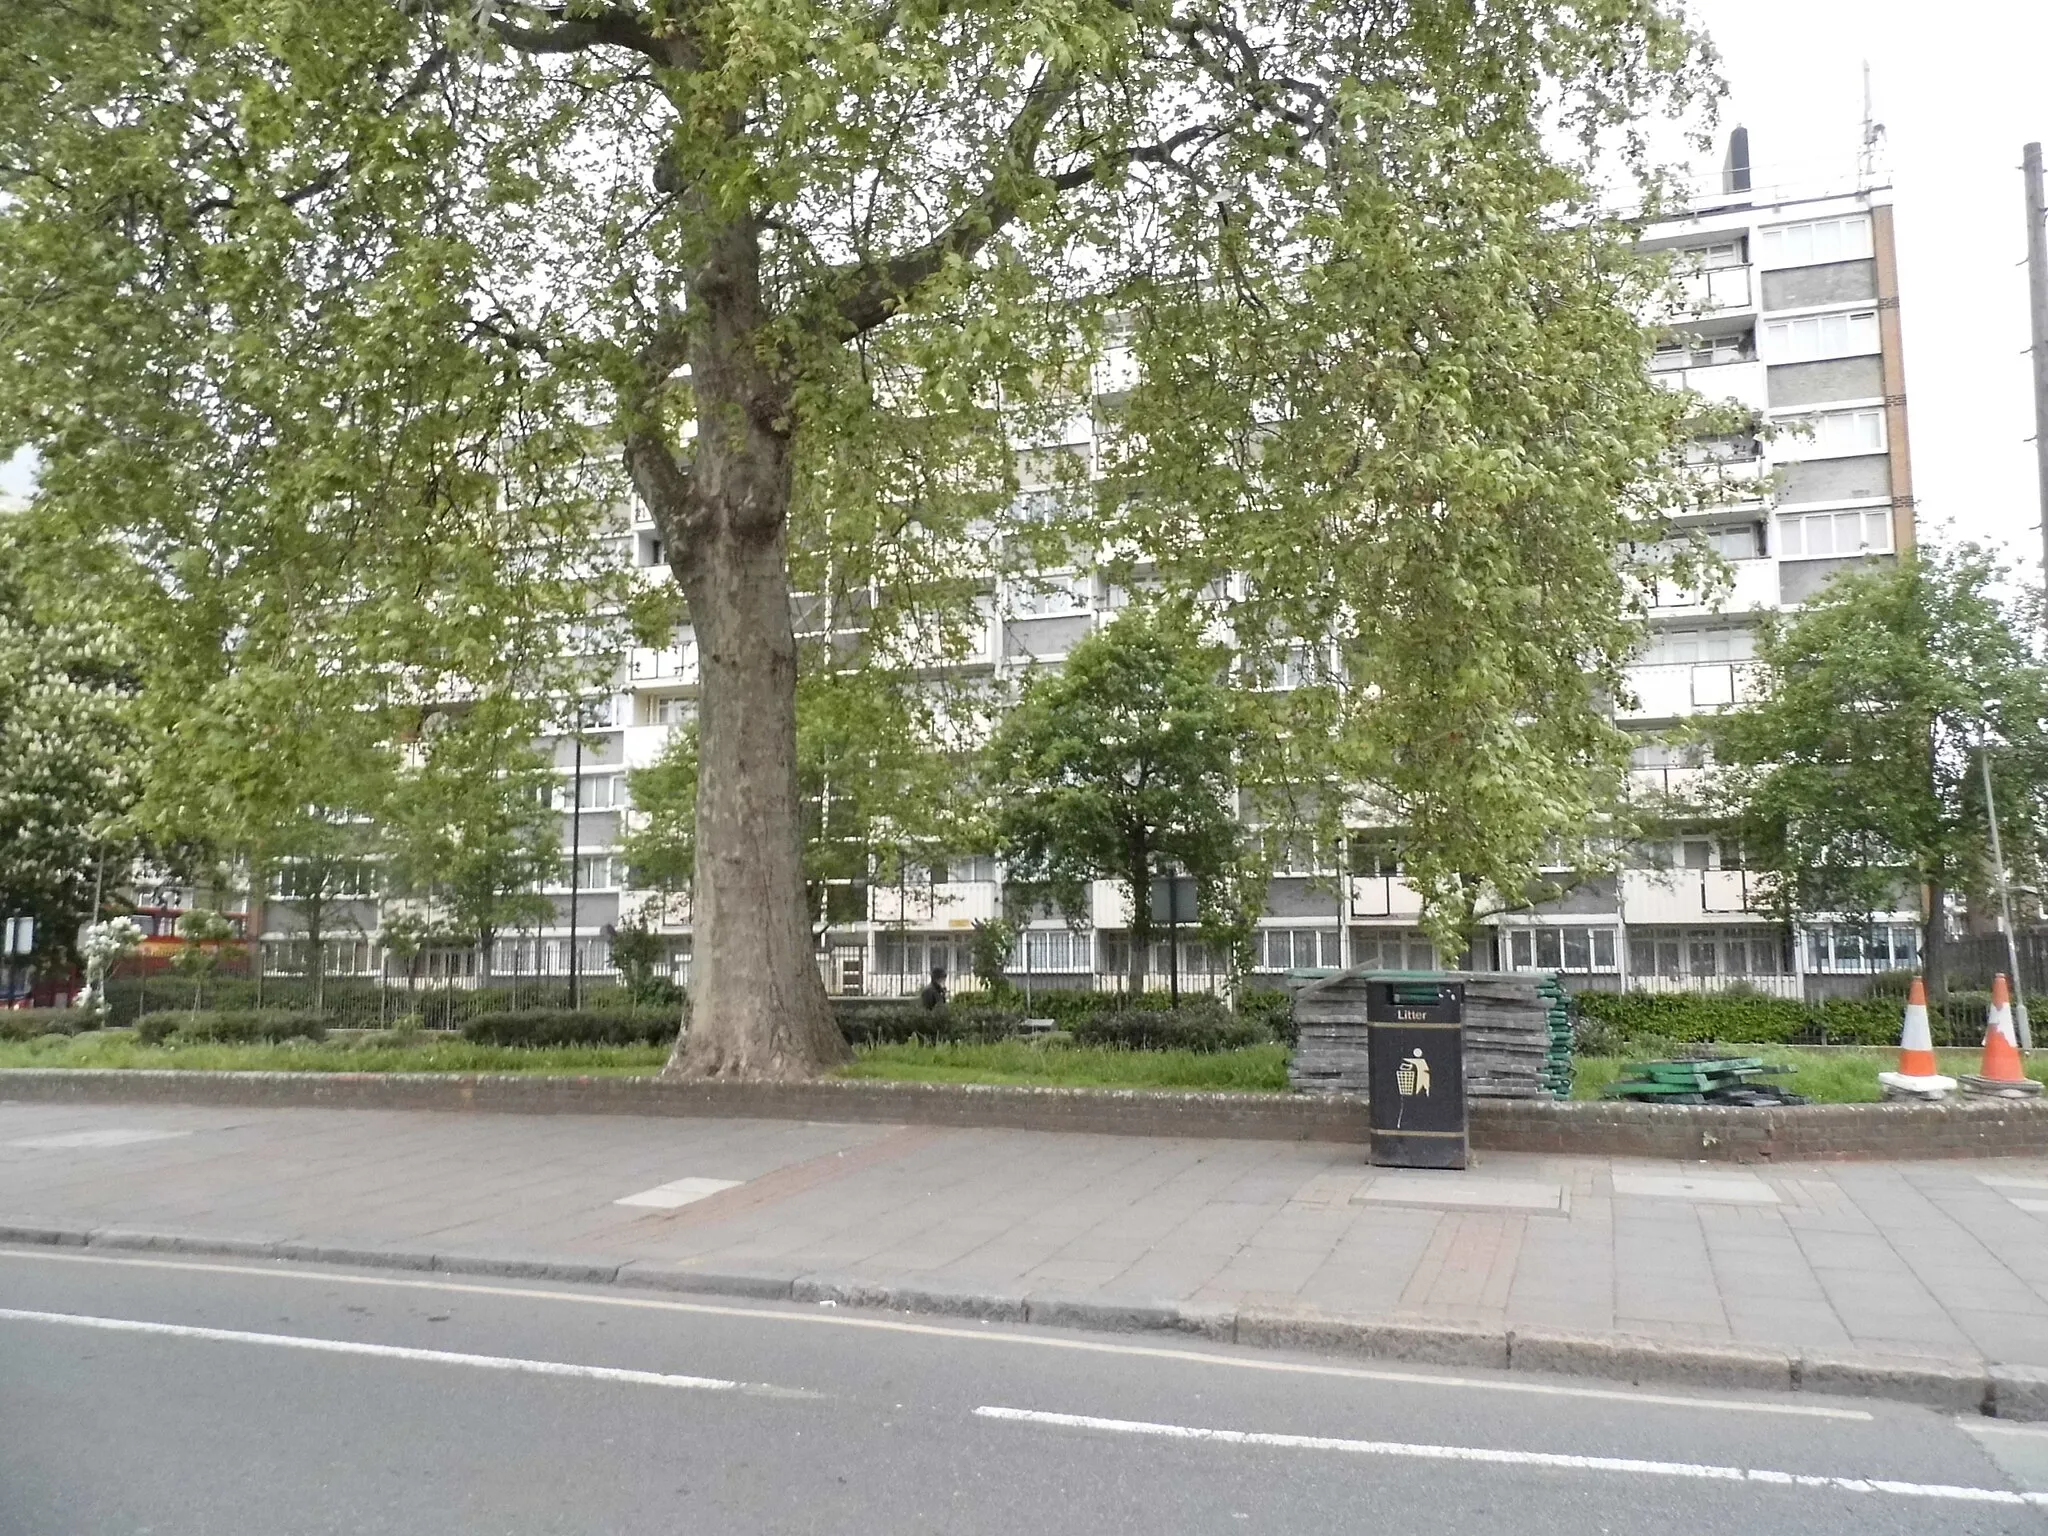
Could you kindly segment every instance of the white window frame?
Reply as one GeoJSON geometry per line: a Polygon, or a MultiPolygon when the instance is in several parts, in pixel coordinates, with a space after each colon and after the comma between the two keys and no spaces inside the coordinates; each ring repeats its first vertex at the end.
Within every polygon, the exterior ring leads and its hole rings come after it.
{"type": "Polygon", "coordinates": [[[1775,550],[1780,561],[1852,557],[1893,553],[1895,545],[1890,504],[1865,504],[1853,507],[1779,512],[1773,533],[1775,550]],[[1816,547],[1816,536],[1821,528],[1826,528],[1826,547],[1816,547]],[[1856,548],[1847,547],[1846,535],[1857,536],[1856,548]],[[1872,533],[1879,534],[1881,541],[1872,541],[1872,533]]]}
{"type": "Polygon", "coordinates": [[[1498,930],[1500,970],[1507,971],[1556,970],[1572,974],[1619,974],[1619,925],[1611,920],[1577,923],[1553,923],[1504,925],[1498,930]]]}
{"type": "Polygon", "coordinates": [[[1870,213],[1860,212],[1766,227],[1759,231],[1758,266],[1775,269],[1826,264],[1871,258],[1874,253],[1874,233],[1870,213]]]}
{"type": "Polygon", "coordinates": [[[1868,355],[1881,352],[1881,332],[1876,307],[1866,305],[1776,317],[1764,321],[1758,331],[1759,355],[1766,364],[1779,365],[1868,355]]]}
{"type": "Polygon", "coordinates": [[[1887,413],[1881,401],[1842,407],[1773,414],[1772,426],[1789,429],[1773,443],[1775,457],[1787,462],[1803,462],[1825,458],[1866,457],[1889,452],[1887,413]]]}

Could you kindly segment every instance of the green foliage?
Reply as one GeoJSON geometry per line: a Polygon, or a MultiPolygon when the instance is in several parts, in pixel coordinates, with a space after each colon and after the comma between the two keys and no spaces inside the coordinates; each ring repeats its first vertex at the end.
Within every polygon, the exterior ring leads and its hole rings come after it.
{"type": "Polygon", "coordinates": [[[229,1011],[153,1012],[144,1016],[136,1026],[136,1039],[146,1044],[160,1044],[168,1041],[234,1043],[276,1042],[294,1039],[322,1040],[326,1033],[320,1018],[303,1013],[280,1010],[229,1011]]]}
{"type": "Polygon", "coordinates": [[[1132,1050],[1115,1047],[1088,1047],[1024,1040],[984,1042],[918,1040],[863,1048],[842,1076],[895,1081],[989,1083],[1193,1092],[1287,1092],[1287,1048],[1272,1043],[1232,1050],[1132,1050]]]}
{"type": "Polygon", "coordinates": [[[1983,549],[1965,544],[1952,552],[1929,551],[1843,573],[1802,610],[1766,621],[1761,633],[1758,696],[1706,725],[1716,763],[1715,800],[1736,822],[1765,903],[1782,919],[1829,912],[1858,916],[1919,903],[1919,888],[1966,892],[1981,904],[1992,883],[1979,746],[1987,743],[2008,861],[2020,883],[2037,884],[2048,821],[2048,671],[2035,660],[2038,597],[2008,604],[1998,593],[2003,570],[1983,549]]]}
{"type": "Polygon", "coordinates": [[[992,990],[998,991],[1010,988],[1006,969],[1019,940],[1020,930],[1017,924],[1007,919],[975,921],[971,943],[972,973],[992,990]]]}
{"type": "Polygon", "coordinates": [[[0,1009],[0,1040],[28,1040],[47,1035],[68,1036],[99,1027],[98,1017],[92,1010],[83,1008],[37,1008],[33,1009],[0,1009]]]}
{"type": "Polygon", "coordinates": [[[1180,872],[1195,882],[1197,915],[1206,931],[1230,931],[1248,916],[1236,901],[1242,831],[1237,804],[1237,766],[1246,736],[1246,711],[1229,680],[1229,649],[1205,638],[1195,612],[1179,606],[1132,607],[1075,646],[1060,671],[1033,675],[990,739],[985,756],[997,844],[1010,870],[1025,882],[1042,885],[1060,910],[1083,913],[1091,880],[1121,880],[1132,901],[1133,989],[1143,986],[1147,950],[1157,923],[1152,904],[1156,878],[1180,872]]]}
{"type": "Polygon", "coordinates": [[[487,976],[493,942],[506,929],[543,922],[553,915],[553,905],[539,889],[560,879],[560,819],[554,801],[559,780],[533,741],[545,723],[537,703],[497,697],[477,700],[460,712],[428,712],[416,734],[418,765],[396,779],[383,816],[383,851],[390,889],[437,907],[440,924],[479,950],[487,976]]]}
{"type": "MultiPolygon", "coordinates": [[[[389,719],[449,690],[565,692],[564,669],[608,674],[632,606],[592,534],[631,476],[695,609],[731,598],[739,552],[765,566],[723,654],[758,657],[788,643],[787,578],[809,597],[807,672],[908,675],[962,650],[987,576],[1093,560],[1098,550],[1182,593],[1241,572],[1220,614],[1248,651],[1323,655],[1327,685],[1302,702],[1289,771],[1366,793],[1404,827],[1433,926],[1460,927],[1477,889],[1522,890],[1552,835],[1586,823],[1622,745],[1597,696],[1620,693],[1635,600],[1614,549],[1651,543],[1681,492],[1674,445],[1697,404],[1644,379],[1640,313],[1660,282],[1606,202],[1600,144],[1643,170],[1642,117],[1687,111],[1712,89],[1707,48],[1663,3],[1137,7],[1124,0],[1001,0],[977,8],[631,0],[618,4],[16,0],[0,68],[0,443],[39,452],[38,510],[94,546],[140,551],[134,602],[151,730],[177,772],[149,776],[150,825],[194,831],[263,866],[352,855],[316,844],[368,807],[376,753],[321,744],[352,720],[376,747],[403,734],[389,719]],[[1095,483],[1054,432],[1080,409],[1098,417],[1095,483]],[[333,766],[325,789],[280,742],[333,766]]],[[[703,672],[726,721],[773,719],[747,763],[705,754],[780,840],[796,808],[780,732],[800,680],[781,663],[703,672]]],[[[706,864],[735,883],[703,945],[752,945],[800,899],[796,873],[755,881],[730,848],[706,864]]],[[[821,855],[887,847],[859,792],[817,798],[821,855]]]]}
{"type": "Polygon", "coordinates": [[[78,573],[18,514],[0,512],[0,914],[34,918],[37,952],[45,958],[68,957],[79,925],[90,920],[96,874],[104,858],[117,874],[137,846],[123,817],[141,787],[141,741],[134,722],[134,661],[103,591],[78,583],[78,573]]]}
{"type": "MultiPolygon", "coordinates": [[[[1589,990],[1574,994],[1579,1016],[1579,1051],[1600,1056],[1639,1042],[1790,1043],[1860,1045],[1897,1045],[1902,1025],[1901,1002],[1895,997],[1832,999],[1816,1003],[1757,995],[1693,993],[1621,993],[1589,990]]],[[[1931,1021],[1938,1035],[1945,1028],[1939,1010],[1931,1010],[1931,1021]]]]}
{"type": "Polygon", "coordinates": [[[474,1016],[462,1025],[462,1038],[473,1043],[499,1046],[546,1047],[577,1045],[673,1045],[682,1025],[682,1010],[547,1010],[484,1013],[474,1016]]]}
{"type": "Polygon", "coordinates": [[[622,976],[627,994],[637,1006],[680,1002],[681,992],[661,970],[667,958],[667,944],[658,931],[643,922],[628,921],[617,924],[611,931],[610,952],[613,963],[622,976]]]}

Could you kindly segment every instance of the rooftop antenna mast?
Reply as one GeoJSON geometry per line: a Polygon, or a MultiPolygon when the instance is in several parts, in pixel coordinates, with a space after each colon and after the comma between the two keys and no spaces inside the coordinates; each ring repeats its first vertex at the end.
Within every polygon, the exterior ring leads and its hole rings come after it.
{"type": "Polygon", "coordinates": [[[1858,190],[1866,190],[1876,181],[1878,148],[1885,135],[1885,126],[1874,119],[1870,65],[1866,59],[1862,64],[1864,110],[1858,164],[1858,190]]]}

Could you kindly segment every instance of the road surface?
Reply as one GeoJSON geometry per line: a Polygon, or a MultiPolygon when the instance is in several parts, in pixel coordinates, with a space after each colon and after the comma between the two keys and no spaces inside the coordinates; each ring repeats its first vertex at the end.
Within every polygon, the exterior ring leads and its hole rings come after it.
{"type": "Polygon", "coordinates": [[[1863,1400],[1620,1388],[1596,1382],[1371,1366],[1205,1345],[522,1283],[207,1260],[0,1248],[0,1531],[9,1536],[349,1533],[887,1533],[1510,1532],[1514,1533],[2048,1532],[2048,1431],[1863,1400]]]}

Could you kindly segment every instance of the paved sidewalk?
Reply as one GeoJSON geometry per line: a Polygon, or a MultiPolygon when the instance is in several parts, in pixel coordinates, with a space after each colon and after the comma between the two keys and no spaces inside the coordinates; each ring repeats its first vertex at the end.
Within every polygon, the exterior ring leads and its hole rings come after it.
{"type": "Polygon", "coordinates": [[[121,1228],[218,1240],[622,1265],[640,1282],[686,1284],[693,1274],[801,1298],[915,1286],[929,1293],[1179,1307],[1182,1320],[1258,1308],[1362,1321],[1602,1335],[1791,1352],[2048,1367],[2048,1160],[1748,1168],[1493,1153],[1464,1175],[1372,1170],[1354,1147],[759,1121],[0,1103],[0,1227],[121,1228]]]}

